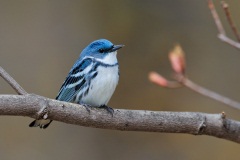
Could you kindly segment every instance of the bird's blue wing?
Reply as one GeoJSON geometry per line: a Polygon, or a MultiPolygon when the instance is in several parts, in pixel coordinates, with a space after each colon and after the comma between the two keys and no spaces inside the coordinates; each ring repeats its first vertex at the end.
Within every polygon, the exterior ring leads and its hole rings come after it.
{"type": "Polygon", "coordinates": [[[89,69],[88,67],[91,65],[92,65],[93,61],[91,58],[87,58],[85,59],[84,59],[79,62],[78,61],[76,62],[66,78],[66,79],[61,87],[61,88],[56,99],[62,101],[73,102],[78,92],[79,94],[80,89],[86,82],[86,75],[89,69]]]}

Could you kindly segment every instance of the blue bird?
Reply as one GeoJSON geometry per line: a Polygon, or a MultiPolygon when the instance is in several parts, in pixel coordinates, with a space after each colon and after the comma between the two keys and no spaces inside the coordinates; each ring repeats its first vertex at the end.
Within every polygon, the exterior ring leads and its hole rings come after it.
{"type": "MultiPolygon", "coordinates": [[[[81,52],[80,56],[71,69],[66,79],[62,85],[58,94],[56,98],[57,100],[75,103],[83,105],[89,111],[89,107],[97,107],[104,108],[113,115],[113,108],[106,106],[114,92],[119,80],[119,67],[117,57],[117,51],[125,45],[114,45],[109,41],[105,39],[101,39],[92,42],[81,52]]],[[[35,120],[29,124],[29,127],[34,127],[47,128],[53,120],[47,119],[45,120],[41,119],[39,120],[35,120]]]]}

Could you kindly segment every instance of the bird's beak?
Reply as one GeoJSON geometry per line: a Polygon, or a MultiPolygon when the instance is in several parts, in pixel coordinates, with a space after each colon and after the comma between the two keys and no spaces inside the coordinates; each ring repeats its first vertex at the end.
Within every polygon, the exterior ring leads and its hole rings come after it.
{"type": "Polygon", "coordinates": [[[125,46],[123,45],[114,45],[112,49],[111,50],[111,51],[115,51],[120,49],[125,46]]]}

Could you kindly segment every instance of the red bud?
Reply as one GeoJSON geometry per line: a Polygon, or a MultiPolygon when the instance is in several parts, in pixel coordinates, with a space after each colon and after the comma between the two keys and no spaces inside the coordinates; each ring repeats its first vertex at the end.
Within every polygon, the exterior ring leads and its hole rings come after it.
{"type": "Polygon", "coordinates": [[[154,83],[161,86],[166,87],[168,86],[168,81],[162,76],[155,72],[150,72],[149,76],[149,80],[154,83]]]}
{"type": "Polygon", "coordinates": [[[185,56],[184,52],[179,44],[177,44],[171,52],[170,50],[169,57],[173,70],[177,73],[184,74],[185,68],[185,56]]]}

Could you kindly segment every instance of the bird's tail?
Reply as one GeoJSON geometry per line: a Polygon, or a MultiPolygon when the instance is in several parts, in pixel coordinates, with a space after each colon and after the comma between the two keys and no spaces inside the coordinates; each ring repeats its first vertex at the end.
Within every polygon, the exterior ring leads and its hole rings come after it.
{"type": "Polygon", "coordinates": [[[41,119],[39,120],[35,120],[29,124],[29,127],[38,127],[39,126],[41,128],[45,129],[49,126],[52,121],[53,120],[45,119],[47,120],[41,119]]]}

